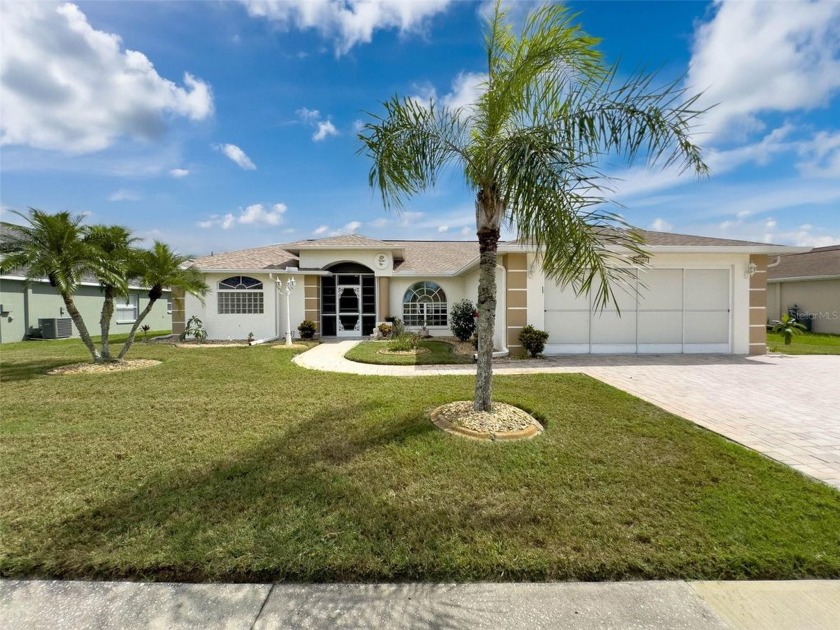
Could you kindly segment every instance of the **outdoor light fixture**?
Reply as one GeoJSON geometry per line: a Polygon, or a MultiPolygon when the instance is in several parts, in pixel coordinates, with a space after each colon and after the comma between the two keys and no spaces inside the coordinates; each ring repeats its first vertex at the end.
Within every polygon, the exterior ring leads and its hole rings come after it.
{"type": "Polygon", "coordinates": [[[286,282],[285,288],[283,288],[283,282],[279,279],[276,280],[276,285],[279,292],[285,296],[286,312],[286,330],[285,334],[286,346],[292,346],[292,340],[291,321],[290,312],[290,293],[294,290],[296,283],[294,278],[290,277],[286,282]]]}
{"type": "Polygon", "coordinates": [[[757,266],[755,263],[751,262],[747,265],[745,272],[745,278],[750,278],[754,276],[757,270],[757,266]]]}

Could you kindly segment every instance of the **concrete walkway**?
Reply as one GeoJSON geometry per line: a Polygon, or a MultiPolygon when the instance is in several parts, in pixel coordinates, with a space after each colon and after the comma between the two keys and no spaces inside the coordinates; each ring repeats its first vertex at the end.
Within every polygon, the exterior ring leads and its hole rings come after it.
{"type": "Polygon", "coordinates": [[[543,628],[610,629],[785,630],[836,630],[840,613],[840,581],[757,582],[648,582],[582,583],[306,585],[268,584],[154,584],[112,582],[5,581],[0,582],[0,627],[19,630],[134,629],[217,629],[244,630],[278,628],[326,629],[343,628],[436,628],[539,629],[543,628]]]}
{"type": "MultiPolygon", "coordinates": [[[[586,355],[495,363],[494,374],[515,375],[539,373],[584,373],[632,394],[840,489],[840,374],[840,356],[796,356],[775,354],[752,357],[725,355],[586,355]]],[[[473,364],[430,366],[386,366],[361,364],[344,359],[344,354],[360,341],[325,342],[293,359],[307,369],[368,375],[411,377],[476,373],[473,364]]]]}

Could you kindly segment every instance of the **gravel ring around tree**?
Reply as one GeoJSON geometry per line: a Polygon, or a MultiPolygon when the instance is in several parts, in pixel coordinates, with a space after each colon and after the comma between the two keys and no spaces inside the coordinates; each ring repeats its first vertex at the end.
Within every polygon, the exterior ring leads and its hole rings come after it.
{"type": "Polygon", "coordinates": [[[543,432],[544,428],[535,418],[520,408],[504,403],[494,402],[490,413],[473,410],[474,401],[457,401],[437,407],[430,414],[432,422],[440,429],[463,437],[488,441],[529,439],[543,432]]]}
{"type": "Polygon", "coordinates": [[[159,365],[162,361],[147,359],[131,360],[117,361],[105,363],[79,363],[59,367],[48,371],[47,375],[66,375],[75,374],[108,373],[140,369],[151,367],[159,365]]]}

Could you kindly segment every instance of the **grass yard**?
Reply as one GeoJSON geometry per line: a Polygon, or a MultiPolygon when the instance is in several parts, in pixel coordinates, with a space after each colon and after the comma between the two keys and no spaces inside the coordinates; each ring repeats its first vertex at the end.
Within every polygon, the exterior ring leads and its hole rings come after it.
{"type": "Polygon", "coordinates": [[[3,345],[0,439],[0,576],[201,581],[527,580],[657,578],[761,578],[840,577],[840,493],[595,380],[581,375],[506,376],[495,379],[495,398],[520,405],[546,424],[546,433],[529,442],[502,444],[470,442],[438,431],[427,418],[430,408],[472,395],[470,377],[380,378],[306,371],[289,362],[294,351],[268,347],[187,349],[138,343],[131,357],[163,360],[154,368],[101,375],[42,376],[47,368],[86,358],[78,341],[3,345]]]}
{"type": "Polygon", "coordinates": [[[452,344],[441,341],[424,340],[419,342],[418,347],[428,349],[430,352],[414,355],[380,354],[380,351],[388,348],[388,343],[384,341],[371,341],[363,342],[355,346],[345,355],[347,359],[361,363],[388,365],[422,365],[471,363],[472,359],[455,353],[452,344]]]}
{"type": "Polygon", "coordinates": [[[779,333],[775,333],[768,331],[767,338],[768,351],[773,352],[778,352],[788,354],[840,354],[840,335],[836,335],[815,333],[804,333],[793,337],[792,341],[790,345],[785,345],[783,335],[779,333]]]}

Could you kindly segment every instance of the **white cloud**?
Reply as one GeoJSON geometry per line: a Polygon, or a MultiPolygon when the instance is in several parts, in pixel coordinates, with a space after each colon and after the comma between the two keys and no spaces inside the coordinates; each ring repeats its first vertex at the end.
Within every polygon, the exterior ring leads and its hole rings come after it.
{"type": "Polygon", "coordinates": [[[270,206],[258,203],[239,210],[237,214],[227,213],[223,216],[211,215],[208,220],[198,222],[199,227],[206,229],[218,226],[227,231],[237,225],[262,225],[277,226],[282,224],[284,220],[283,216],[287,209],[286,204],[276,203],[270,206]]]}
{"type": "Polygon", "coordinates": [[[661,218],[657,218],[651,223],[650,228],[651,230],[659,232],[671,232],[674,228],[673,224],[661,218]]]}
{"type": "Polygon", "coordinates": [[[799,151],[802,159],[797,165],[798,170],[803,176],[812,177],[840,179],[840,133],[831,133],[822,131],[815,134],[810,143],[800,145],[799,151]]]}
{"type": "Polygon", "coordinates": [[[319,110],[315,109],[310,109],[303,107],[295,111],[296,113],[302,121],[317,121],[321,119],[321,115],[319,110]]]}
{"type": "Polygon", "coordinates": [[[429,101],[433,101],[439,105],[452,109],[464,108],[467,114],[486,89],[487,74],[481,73],[476,73],[461,71],[451,82],[450,91],[440,96],[434,86],[430,83],[419,83],[414,86],[415,93],[411,98],[421,105],[427,105],[429,101]]]}
{"type": "Polygon", "coordinates": [[[283,221],[283,215],[287,209],[286,204],[278,203],[273,205],[270,209],[266,209],[262,204],[254,204],[247,206],[238,218],[238,222],[242,224],[255,224],[259,223],[277,226],[283,221]]]}
{"type": "Polygon", "coordinates": [[[111,194],[108,199],[113,202],[128,201],[138,201],[142,199],[142,195],[136,191],[131,190],[127,189],[120,189],[111,194]]]}
{"type": "Polygon", "coordinates": [[[333,124],[333,123],[328,120],[326,121],[317,122],[317,131],[312,135],[312,140],[316,142],[321,141],[330,136],[337,136],[339,132],[333,124]]]}
{"type": "Polygon", "coordinates": [[[316,142],[322,141],[331,136],[338,136],[339,132],[329,118],[324,119],[318,109],[311,109],[303,107],[296,111],[297,116],[304,125],[314,127],[315,131],[312,136],[312,140],[316,142]]]}
{"type": "Polygon", "coordinates": [[[183,178],[189,175],[190,171],[188,169],[180,168],[176,168],[169,171],[170,176],[177,179],[183,178]]]}
{"type": "MultiPolygon", "coordinates": [[[[340,228],[330,233],[330,236],[346,235],[350,234],[354,234],[363,224],[358,221],[351,221],[340,228]]],[[[315,233],[319,233],[316,229],[315,233]]]]}
{"type": "Polygon", "coordinates": [[[834,0],[816,0],[808,2],[769,2],[762,0],[716,0],[714,14],[710,20],[699,25],[695,33],[687,83],[693,91],[704,91],[702,105],[719,104],[703,116],[701,132],[718,138],[727,132],[737,137],[764,127],[760,115],[770,112],[788,112],[824,107],[840,87],[840,4],[834,0]]]}
{"type": "Polygon", "coordinates": [[[77,154],[94,152],[107,148],[124,136],[146,140],[157,140],[166,132],[168,118],[173,115],[196,121],[209,117],[214,109],[211,86],[185,72],[182,86],[160,76],[149,59],[141,52],[124,49],[118,35],[94,29],[78,6],[51,2],[4,2],[2,9],[0,64],[0,145],[22,145],[77,154]]]}
{"type": "Polygon", "coordinates": [[[316,235],[321,235],[325,233],[329,230],[329,226],[327,225],[320,225],[319,227],[314,230],[313,229],[313,234],[316,235]]]}
{"type": "Polygon", "coordinates": [[[265,18],[282,28],[316,29],[324,36],[335,40],[336,54],[344,54],[358,43],[369,43],[372,39],[374,31],[395,28],[404,33],[422,30],[429,18],[446,10],[453,0],[240,0],[251,16],[265,18]]]}
{"type": "Polygon", "coordinates": [[[221,145],[214,145],[214,148],[222,152],[227,157],[243,169],[248,170],[255,170],[256,167],[252,160],[248,157],[242,149],[236,145],[232,144],[225,144],[221,145]]]}
{"type": "Polygon", "coordinates": [[[437,232],[440,233],[444,233],[448,231],[449,229],[449,227],[445,225],[440,225],[439,227],[438,225],[437,232]]]}

